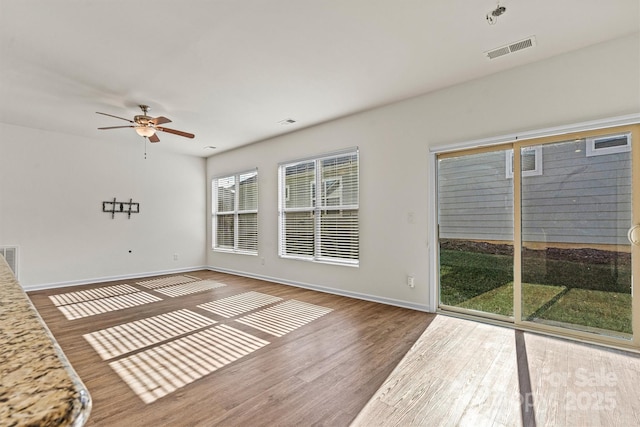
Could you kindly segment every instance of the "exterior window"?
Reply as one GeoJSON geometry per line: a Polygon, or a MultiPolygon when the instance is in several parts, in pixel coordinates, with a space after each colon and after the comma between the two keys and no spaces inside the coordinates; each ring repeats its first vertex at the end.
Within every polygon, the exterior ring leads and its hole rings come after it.
{"type": "Polygon", "coordinates": [[[257,254],[257,226],[258,204],[257,170],[218,178],[212,181],[213,218],[212,220],[213,238],[213,249],[222,251],[252,254],[257,254]]]}
{"type": "MultiPolygon", "coordinates": [[[[531,147],[525,147],[521,149],[521,168],[523,177],[542,175],[542,146],[533,146],[531,147]]],[[[513,178],[513,150],[507,150],[505,157],[506,178],[513,178]]]]}
{"type": "Polygon", "coordinates": [[[306,160],[283,164],[279,168],[280,201],[279,206],[280,224],[279,253],[281,257],[351,265],[359,265],[359,161],[358,150],[306,160]]]}
{"type": "MultiPolygon", "coordinates": [[[[322,193],[323,197],[322,206],[338,206],[342,205],[342,192],[341,177],[334,177],[323,179],[323,191],[322,193]]],[[[310,187],[311,203],[314,207],[316,203],[316,190],[315,181],[310,183],[310,187]]]]}
{"type": "Polygon", "coordinates": [[[612,135],[597,137],[592,137],[586,138],[586,153],[587,157],[617,153],[628,152],[631,150],[631,133],[626,133],[624,134],[612,135]]]}
{"type": "Polygon", "coordinates": [[[335,177],[324,179],[322,183],[323,187],[323,206],[338,206],[342,205],[342,180],[340,176],[335,177]]]}

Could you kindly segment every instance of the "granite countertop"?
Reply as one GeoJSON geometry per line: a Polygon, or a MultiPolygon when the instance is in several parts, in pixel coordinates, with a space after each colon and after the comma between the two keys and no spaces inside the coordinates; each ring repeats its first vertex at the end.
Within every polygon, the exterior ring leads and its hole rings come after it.
{"type": "Polygon", "coordinates": [[[0,426],[82,426],[87,420],[91,406],[91,401],[88,391],[71,366],[57,343],[18,282],[3,257],[0,255],[0,426]]]}

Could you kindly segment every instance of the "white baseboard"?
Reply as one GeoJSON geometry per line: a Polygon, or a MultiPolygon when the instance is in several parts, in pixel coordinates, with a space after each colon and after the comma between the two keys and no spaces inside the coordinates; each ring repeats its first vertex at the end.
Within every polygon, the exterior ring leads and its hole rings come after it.
{"type": "Polygon", "coordinates": [[[192,267],[177,269],[149,272],[131,274],[125,275],[104,277],[88,279],[51,283],[39,284],[22,287],[25,292],[41,290],[67,287],[98,283],[139,278],[162,275],[182,273],[209,269],[205,266],[199,266],[197,267],[192,267]]]}
{"type": "Polygon", "coordinates": [[[414,303],[410,302],[349,291],[312,284],[287,280],[285,279],[261,275],[239,271],[209,266],[205,268],[212,271],[231,274],[239,276],[263,280],[280,284],[293,286],[321,292],[343,296],[368,301],[426,312],[433,312],[427,305],[414,303]]]}
{"type": "Polygon", "coordinates": [[[39,284],[23,287],[24,292],[69,287],[91,284],[156,276],[163,275],[183,273],[201,270],[207,270],[225,273],[267,281],[332,294],[368,301],[426,312],[432,312],[427,305],[366,294],[354,292],[318,285],[294,281],[273,277],[255,274],[239,271],[208,266],[198,266],[185,268],[114,276],[59,282],[39,284]]]}

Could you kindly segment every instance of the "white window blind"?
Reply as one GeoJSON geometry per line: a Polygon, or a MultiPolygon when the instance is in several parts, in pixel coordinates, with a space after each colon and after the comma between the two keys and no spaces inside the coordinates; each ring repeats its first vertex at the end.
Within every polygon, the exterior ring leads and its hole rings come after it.
{"type": "Polygon", "coordinates": [[[257,254],[257,243],[258,233],[257,226],[258,204],[257,170],[241,173],[214,179],[212,183],[213,215],[213,248],[218,250],[257,254]]]}
{"type": "Polygon", "coordinates": [[[280,256],[307,260],[358,265],[359,257],[359,165],[358,150],[280,165],[280,229],[279,248],[280,256]]]}

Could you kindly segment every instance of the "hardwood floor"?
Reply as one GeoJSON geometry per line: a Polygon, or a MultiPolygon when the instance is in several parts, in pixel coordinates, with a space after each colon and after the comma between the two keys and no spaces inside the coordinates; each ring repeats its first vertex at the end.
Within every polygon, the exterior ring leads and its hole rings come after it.
{"type": "Polygon", "coordinates": [[[88,426],[260,426],[264,425],[293,426],[321,425],[332,426],[625,426],[640,425],[640,355],[445,316],[435,315],[209,271],[203,271],[168,277],[158,282],[144,279],[34,292],[29,295],[93,397],[93,408],[88,426]]]}
{"type": "Polygon", "coordinates": [[[640,425],[640,355],[543,336],[451,317],[437,316],[413,347],[354,421],[352,426],[413,426],[417,425],[458,426],[636,426],[640,425]]]}
{"type": "Polygon", "coordinates": [[[30,297],[92,395],[93,407],[88,426],[116,426],[311,425],[348,426],[435,316],[430,314],[209,271],[198,271],[186,275],[209,282],[171,283],[148,283],[149,278],[31,292],[30,297]],[[215,300],[218,307],[201,306],[215,300]],[[207,290],[192,290],[195,285],[207,290]]]}

